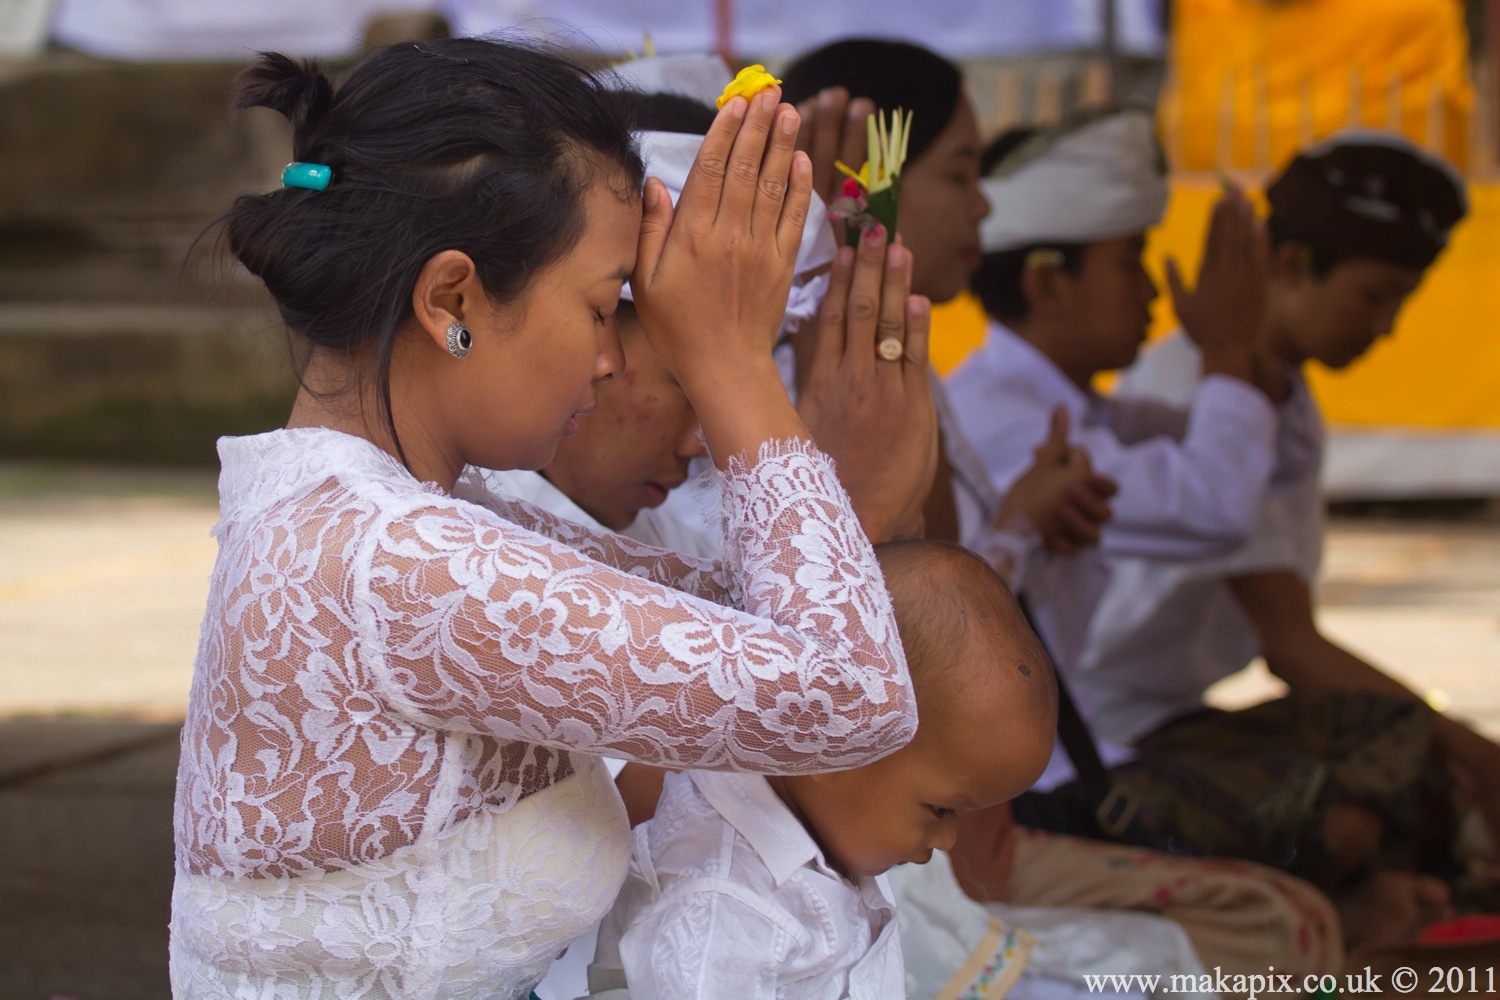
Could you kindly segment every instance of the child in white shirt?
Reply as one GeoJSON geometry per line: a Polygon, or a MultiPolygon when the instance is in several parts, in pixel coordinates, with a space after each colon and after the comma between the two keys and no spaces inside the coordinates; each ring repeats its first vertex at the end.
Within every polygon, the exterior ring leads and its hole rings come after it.
{"type": "MultiPolygon", "coordinates": [[[[958,815],[1005,801],[1031,785],[1046,763],[1055,735],[1056,694],[1049,661],[999,577],[977,556],[943,543],[910,541],[877,546],[912,674],[922,720],[911,744],[870,766],[807,777],[691,772],[670,775],[654,818],[636,829],[631,872],[612,913],[604,922],[589,985],[597,996],[724,998],[904,997],[905,984],[892,895],[882,873],[903,862],[921,863],[955,843],[958,815]]],[[[836,723],[825,717],[787,718],[789,741],[836,723]]]]}
{"type": "Polygon", "coordinates": [[[982,264],[970,281],[991,319],[984,343],[948,376],[946,384],[956,423],[975,449],[996,489],[1007,490],[1026,467],[1059,406],[1070,416],[1071,442],[1086,451],[1094,469],[1119,486],[1098,548],[1056,559],[1028,574],[1025,590],[1036,625],[1091,723],[1093,698],[1076,670],[1096,604],[1108,580],[1107,558],[1118,551],[1175,561],[1224,554],[1250,537],[1277,458],[1278,410],[1251,379],[1254,341],[1265,302],[1263,245],[1248,200],[1227,194],[1214,209],[1197,286],[1191,293],[1174,281],[1173,304],[1191,335],[1204,344],[1208,374],[1186,409],[1122,402],[1095,392],[1094,377],[1131,364],[1145,338],[1158,288],[1142,264],[1146,232],[1160,222],[1169,193],[1153,118],[1137,108],[1084,112],[1046,130],[1018,130],[998,139],[986,150],[984,188],[993,210],[981,228],[982,264]]]}

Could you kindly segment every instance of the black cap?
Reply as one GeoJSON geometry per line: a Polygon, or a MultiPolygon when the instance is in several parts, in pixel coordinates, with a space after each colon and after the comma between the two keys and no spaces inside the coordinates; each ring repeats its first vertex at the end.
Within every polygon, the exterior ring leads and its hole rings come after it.
{"type": "Polygon", "coordinates": [[[1373,258],[1421,271],[1428,267],[1447,244],[1451,230],[1469,211],[1463,180],[1450,165],[1400,137],[1386,133],[1363,131],[1344,133],[1299,154],[1267,190],[1273,229],[1284,238],[1304,242],[1344,257],[1373,258]]]}

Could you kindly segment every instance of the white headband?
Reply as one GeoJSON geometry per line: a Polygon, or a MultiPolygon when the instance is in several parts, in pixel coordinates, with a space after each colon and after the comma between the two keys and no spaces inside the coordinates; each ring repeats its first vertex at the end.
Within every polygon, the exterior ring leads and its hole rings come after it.
{"type": "MultiPolygon", "coordinates": [[[[811,277],[812,273],[831,265],[837,252],[837,246],[822,198],[813,193],[795,265],[793,282],[782,328],[784,332],[815,315],[828,284],[826,275],[811,277]]],[[[647,176],[658,177],[665,185],[675,206],[678,201],[704,137],[697,135],[661,132],[640,132],[637,137],[647,176]]],[[[622,290],[622,299],[633,301],[633,294],[628,282],[622,290]]]]}
{"type": "Polygon", "coordinates": [[[1160,223],[1169,197],[1163,157],[1151,115],[1142,109],[1125,108],[1085,118],[1082,124],[1066,123],[1027,140],[999,165],[998,172],[980,183],[992,211],[981,224],[981,251],[989,253],[1054,242],[1085,244],[1137,234],[1160,223]]]}

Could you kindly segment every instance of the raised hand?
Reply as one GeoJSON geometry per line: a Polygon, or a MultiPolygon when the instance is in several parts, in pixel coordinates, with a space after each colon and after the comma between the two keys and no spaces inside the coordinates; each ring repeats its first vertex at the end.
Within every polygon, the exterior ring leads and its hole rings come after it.
{"type": "Polygon", "coordinates": [[[1214,207],[1195,289],[1188,291],[1176,261],[1168,259],[1166,272],[1176,311],[1187,334],[1202,351],[1204,374],[1226,374],[1254,383],[1253,355],[1265,315],[1269,269],[1269,246],[1264,226],[1256,220],[1254,208],[1238,189],[1230,186],[1214,207]]]}
{"type": "Polygon", "coordinates": [[[1064,554],[1071,554],[1098,543],[1102,527],[1111,515],[1109,500],[1118,489],[1113,480],[1093,472],[1087,452],[1068,443],[1070,420],[1067,409],[1058,407],[1052,412],[1048,436],[1035,451],[1033,464],[1012,484],[995,519],[995,527],[1002,528],[1022,519],[1037,531],[1049,549],[1064,554]]]}
{"type": "Polygon", "coordinates": [[[805,431],[786,398],[772,361],[772,350],[781,322],[812,191],[812,166],[806,154],[795,150],[800,117],[790,105],[779,105],[780,88],[772,88],[747,101],[739,96],[727,102],[704,140],[675,211],[661,182],[647,179],[636,267],[630,281],[636,306],[653,347],[666,362],[696,408],[715,460],[723,465],[732,454],[750,454],[767,440],[804,437],[805,431]]]}
{"type": "Polygon", "coordinates": [[[818,446],[835,459],[839,476],[870,539],[877,542],[920,533],[922,507],[933,482],[938,460],[937,422],[928,369],[929,301],[910,294],[912,254],[898,242],[887,247],[883,230],[865,235],[857,249],[842,248],[833,266],[829,288],[814,326],[798,333],[798,410],[818,446]],[[900,344],[900,355],[889,361],[880,352],[882,343],[895,356],[891,343],[900,344]]]}
{"type": "Polygon", "coordinates": [[[798,148],[808,153],[812,161],[814,189],[829,203],[838,197],[843,185],[843,175],[836,169],[835,162],[839,160],[857,171],[867,156],[867,120],[876,110],[873,100],[863,97],[851,99],[849,92],[840,86],[826,88],[797,106],[803,124],[798,140],[798,148]]]}

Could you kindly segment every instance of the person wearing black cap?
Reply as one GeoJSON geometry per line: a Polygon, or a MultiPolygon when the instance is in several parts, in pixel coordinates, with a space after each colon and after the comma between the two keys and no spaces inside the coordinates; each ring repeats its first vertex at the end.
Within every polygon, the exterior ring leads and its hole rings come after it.
{"type": "MultiPolygon", "coordinates": [[[[1302,373],[1309,362],[1342,370],[1392,332],[1399,313],[1468,210],[1463,182],[1451,167],[1396,136],[1353,131],[1301,152],[1269,186],[1271,262],[1266,314],[1256,348],[1256,381],[1282,411],[1279,458],[1254,536],[1228,557],[1173,564],[1145,558],[1111,558],[1111,582],[1096,613],[1078,677],[1101,710],[1096,721],[1104,737],[1133,743],[1148,756],[1187,746],[1229,754],[1276,742],[1321,759],[1322,808],[1314,812],[1323,833],[1316,880],[1333,890],[1346,889],[1374,870],[1406,864],[1466,891],[1450,849],[1459,812],[1448,809],[1447,763],[1491,829],[1500,829],[1500,746],[1427,707],[1400,682],[1325,637],[1316,627],[1312,591],[1321,558],[1322,504],[1318,485],[1323,453],[1322,420],[1302,373]],[[1258,655],[1288,687],[1290,696],[1217,721],[1203,713],[1203,693],[1211,684],[1242,669],[1258,655]]],[[[1187,338],[1174,334],[1148,353],[1121,381],[1119,393],[1178,404],[1192,395],[1202,366],[1187,338]]],[[[1418,921],[1448,912],[1448,889],[1432,880],[1416,879],[1406,919],[1418,921]]],[[[1357,925],[1394,913],[1391,908],[1345,906],[1345,917],[1357,925]]],[[[1304,854],[1296,864],[1301,871],[1314,860],[1304,854]]]]}
{"type": "Polygon", "coordinates": [[[1337,370],[1350,365],[1393,329],[1398,312],[1447,244],[1452,229],[1469,209],[1462,180],[1451,166],[1401,139],[1377,132],[1350,132],[1298,155],[1268,189],[1271,212],[1268,225],[1278,256],[1272,303],[1263,349],[1268,373],[1315,361],[1337,370]]]}

